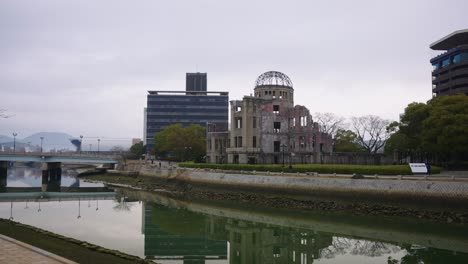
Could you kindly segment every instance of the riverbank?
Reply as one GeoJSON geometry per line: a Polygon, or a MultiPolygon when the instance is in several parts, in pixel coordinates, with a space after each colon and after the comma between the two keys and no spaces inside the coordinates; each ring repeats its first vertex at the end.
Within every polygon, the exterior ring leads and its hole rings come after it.
{"type": "MultiPolygon", "coordinates": [[[[138,176],[108,175],[97,175],[83,177],[89,180],[122,185],[144,190],[158,192],[171,197],[193,201],[201,201],[212,200],[236,202],[240,204],[255,205],[273,208],[283,208],[332,212],[342,212],[357,215],[388,216],[406,217],[418,219],[424,219],[432,221],[453,224],[468,224],[468,211],[463,204],[432,203],[414,203],[423,200],[414,199],[410,201],[401,200],[402,196],[397,196],[398,199],[387,199],[390,195],[383,195],[383,199],[369,199],[368,194],[362,195],[334,195],[328,192],[312,192],[291,188],[287,191],[273,188],[258,188],[250,183],[242,186],[233,184],[229,186],[200,181],[191,181],[186,170],[169,173],[163,172],[164,176],[154,174],[142,173],[138,176]]],[[[377,197],[379,192],[373,193],[377,197]]],[[[200,174],[207,175],[205,171],[200,174]]]]}
{"type": "Polygon", "coordinates": [[[0,233],[7,236],[66,258],[79,263],[107,263],[111,264],[116,263],[128,264],[135,263],[155,263],[148,260],[144,260],[138,257],[129,255],[115,250],[108,249],[86,242],[66,237],[34,227],[5,219],[0,219],[0,233]]]}

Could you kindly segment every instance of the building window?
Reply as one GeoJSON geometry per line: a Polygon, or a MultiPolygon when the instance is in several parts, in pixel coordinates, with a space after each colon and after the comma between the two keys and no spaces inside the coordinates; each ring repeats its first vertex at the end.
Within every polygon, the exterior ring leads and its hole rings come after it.
{"type": "Polygon", "coordinates": [[[256,148],[257,147],[256,136],[253,136],[252,145],[253,148],[256,148]]]}
{"type": "Polygon", "coordinates": [[[209,142],[209,150],[213,149],[212,148],[212,141],[210,137],[209,142]]]}
{"type": "Polygon", "coordinates": [[[238,112],[242,111],[242,107],[240,106],[236,106],[236,112],[238,112]]]}
{"type": "Polygon", "coordinates": [[[238,139],[238,147],[242,147],[242,136],[239,136],[238,139]]]}
{"type": "Polygon", "coordinates": [[[452,62],[453,64],[458,63],[461,61],[461,56],[462,55],[458,54],[454,56],[452,60],[452,62]]]}
{"type": "Polygon", "coordinates": [[[299,138],[300,148],[305,148],[306,146],[305,138],[304,136],[300,136],[299,138]]]}
{"type": "Polygon", "coordinates": [[[236,119],[235,117],[235,122],[236,128],[242,128],[242,119],[241,117],[237,117],[236,119]]]}
{"type": "Polygon", "coordinates": [[[274,131],[275,133],[279,133],[281,128],[281,122],[274,122],[274,131]]]}
{"type": "Polygon", "coordinates": [[[273,113],[275,114],[279,114],[279,105],[273,105],[273,113]]]}
{"type": "Polygon", "coordinates": [[[449,58],[442,61],[442,68],[447,67],[449,64],[450,66],[450,59],[449,58]]]}
{"type": "Polygon", "coordinates": [[[301,118],[300,116],[301,127],[306,127],[307,125],[307,117],[306,116],[302,116],[301,118]]]}
{"type": "Polygon", "coordinates": [[[257,121],[256,117],[252,117],[252,127],[255,128],[257,127],[257,121]]]}
{"type": "Polygon", "coordinates": [[[274,152],[280,152],[280,141],[274,141],[274,152]]]}
{"type": "Polygon", "coordinates": [[[234,147],[237,148],[238,146],[238,137],[234,137],[234,147]]]}

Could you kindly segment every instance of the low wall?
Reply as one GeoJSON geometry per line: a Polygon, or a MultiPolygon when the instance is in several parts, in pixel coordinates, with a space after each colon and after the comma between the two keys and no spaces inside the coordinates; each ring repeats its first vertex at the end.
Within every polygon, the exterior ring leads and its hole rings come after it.
{"type": "Polygon", "coordinates": [[[189,182],[203,184],[224,186],[230,189],[244,189],[248,190],[257,189],[275,191],[281,191],[294,194],[301,194],[323,196],[338,196],[346,198],[373,198],[411,202],[432,201],[440,204],[448,201],[460,203],[466,203],[468,200],[468,182],[458,181],[405,180],[391,179],[359,179],[305,176],[278,176],[258,175],[230,174],[197,170],[176,170],[170,176],[160,175],[158,177],[167,178],[167,177],[189,182]]]}

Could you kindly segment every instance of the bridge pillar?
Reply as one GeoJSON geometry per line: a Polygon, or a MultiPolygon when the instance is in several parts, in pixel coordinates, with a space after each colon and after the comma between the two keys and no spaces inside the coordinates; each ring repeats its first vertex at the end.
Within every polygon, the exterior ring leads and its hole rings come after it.
{"type": "Polygon", "coordinates": [[[7,177],[8,161],[0,161],[0,189],[5,188],[7,185],[7,177]]]}
{"type": "Polygon", "coordinates": [[[60,191],[61,179],[61,175],[62,171],[60,162],[51,162],[47,163],[43,163],[41,168],[42,170],[42,191],[45,192],[51,191],[55,192],[59,192],[60,191]]]}

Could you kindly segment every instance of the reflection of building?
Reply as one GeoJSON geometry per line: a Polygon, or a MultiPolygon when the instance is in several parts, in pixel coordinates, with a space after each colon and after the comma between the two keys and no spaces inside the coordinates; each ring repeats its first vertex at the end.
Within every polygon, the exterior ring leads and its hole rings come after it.
{"type": "Polygon", "coordinates": [[[230,264],[281,263],[313,263],[314,259],[319,259],[321,250],[328,247],[332,244],[332,236],[327,234],[319,233],[313,231],[286,227],[273,226],[260,223],[196,213],[183,209],[176,209],[154,204],[144,204],[144,215],[145,255],[150,258],[159,259],[182,259],[187,263],[204,263],[204,260],[216,258],[226,260],[228,251],[230,264]],[[228,241],[229,243],[229,252],[227,249],[228,241]]]}
{"type": "Polygon", "coordinates": [[[187,73],[187,84],[186,91],[148,91],[146,114],[146,137],[147,149],[150,150],[155,146],[153,140],[156,133],[161,131],[167,126],[179,123],[185,126],[193,124],[198,124],[204,126],[208,124],[216,124],[219,129],[227,130],[228,118],[228,92],[214,92],[206,91],[206,74],[197,73],[193,74],[187,73]]]}
{"type": "Polygon", "coordinates": [[[436,96],[443,95],[449,95],[461,93],[468,95],[468,29],[466,29],[453,32],[453,33],[431,44],[431,49],[436,50],[444,50],[445,52],[431,59],[431,64],[433,65],[432,80],[433,87],[432,90],[436,96]]]}
{"type": "Polygon", "coordinates": [[[332,242],[332,236],[317,234],[309,230],[293,230],[288,228],[270,227],[260,224],[250,222],[228,219],[226,225],[226,230],[228,233],[228,237],[230,244],[230,263],[234,264],[277,263],[313,263],[314,259],[320,258],[320,250],[329,246],[332,242]]]}
{"type": "Polygon", "coordinates": [[[208,132],[207,139],[207,161],[213,163],[221,163],[226,160],[225,155],[228,163],[288,163],[290,158],[295,163],[316,163],[321,161],[321,152],[332,152],[332,139],[330,135],[320,132],[318,124],[313,122],[310,112],[306,107],[294,104],[294,91],[291,80],[283,73],[271,71],[260,75],[257,80],[253,96],[244,96],[243,100],[231,101],[231,127],[229,133],[219,134],[220,131],[208,132]],[[215,148],[221,146],[230,142],[225,151],[215,148]]]}
{"type": "Polygon", "coordinates": [[[208,218],[197,214],[182,210],[172,209],[162,206],[156,205],[144,204],[144,229],[145,241],[144,250],[145,256],[156,259],[182,259],[186,263],[205,263],[205,259],[227,259],[227,242],[223,240],[209,238],[205,230],[208,218]]]}

